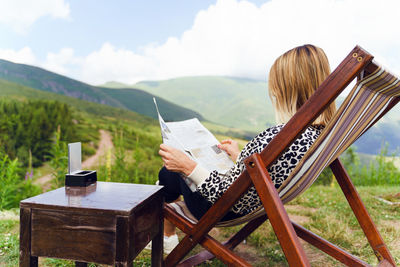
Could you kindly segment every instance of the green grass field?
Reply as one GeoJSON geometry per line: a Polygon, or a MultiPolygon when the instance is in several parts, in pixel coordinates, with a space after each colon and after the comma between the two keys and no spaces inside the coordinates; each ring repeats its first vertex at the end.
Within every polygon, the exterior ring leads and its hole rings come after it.
{"type": "MultiPolygon", "coordinates": [[[[291,219],[311,230],[317,234],[345,249],[372,265],[376,265],[377,261],[370,247],[338,186],[331,187],[327,186],[313,186],[301,196],[286,206],[291,219]]],[[[393,186],[388,187],[382,186],[371,187],[359,186],[358,190],[365,204],[397,264],[400,264],[400,205],[389,205],[379,201],[376,197],[395,194],[400,192],[400,188],[393,186]]],[[[287,266],[287,263],[269,223],[266,222],[248,238],[246,244],[241,244],[237,249],[242,257],[246,258],[253,266],[287,266]]],[[[0,266],[18,266],[18,254],[19,220],[18,209],[0,212],[0,266]]],[[[341,266],[341,264],[325,254],[302,242],[312,266],[341,266]]],[[[73,262],[53,259],[40,259],[40,266],[74,266],[73,262]]],[[[212,235],[221,241],[236,231],[237,227],[230,228],[220,228],[212,231],[212,235]]],[[[150,266],[150,255],[149,251],[143,251],[136,260],[134,266],[150,266]]],[[[202,266],[224,266],[220,261],[214,260],[202,266]]]]}

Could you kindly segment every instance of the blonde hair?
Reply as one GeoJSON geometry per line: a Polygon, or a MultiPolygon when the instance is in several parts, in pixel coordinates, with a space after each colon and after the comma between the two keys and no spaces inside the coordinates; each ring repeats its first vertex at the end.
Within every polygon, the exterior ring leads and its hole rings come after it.
{"type": "MultiPolygon", "coordinates": [[[[291,49],[276,59],[270,70],[268,83],[269,95],[275,108],[278,123],[286,123],[309,98],[330,73],[330,68],[328,60],[323,50],[312,45],[304,45],[291,49]]],[[[332,117],[336,110],[334,101],[312,124],[319,124],[326,125],[332,117]]]]}

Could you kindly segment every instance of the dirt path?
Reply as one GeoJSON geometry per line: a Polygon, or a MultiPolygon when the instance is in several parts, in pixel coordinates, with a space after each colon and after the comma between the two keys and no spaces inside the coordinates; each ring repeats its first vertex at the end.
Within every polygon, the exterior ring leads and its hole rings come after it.
{"type": "MultiPolygon", "coordinates": [[[[110,133],[104,130],[99,130],[100,136],[99,146],[98,149],[95,154],[88,158],[84,161],[82,163],[82,167],[83,169],[87,169],[97,165],[101,157],[106,154],[108,150],[113,148],[112,138],[110,133]]],[[[45,191],[49,189],[51,187],[51,183],[50,183],[53,178],[52,174],[48,174],[46,175],[41,177],[37,179],[34,183],[42,187],[45,191]]]]}
{"type": "Polygon", "coordinates": [[[83,169],[87,169],[92,167],[98,164],[99,160],[102,156],[106,155],[107,151],[113,148],[112,137],[110,133],[106,131],[102,130],[99,130],[100,134],[100,138],[99,147],[95,154],[92,156],[88,158],[83,162],[82,163],[82,167],[83,169]]]}

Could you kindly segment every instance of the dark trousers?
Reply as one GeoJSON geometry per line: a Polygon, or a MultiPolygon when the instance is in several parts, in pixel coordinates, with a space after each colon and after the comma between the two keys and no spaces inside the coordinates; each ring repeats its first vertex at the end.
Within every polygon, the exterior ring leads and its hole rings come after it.
{"type": "MultiPolygon", "coordinates": [[[[178,197],[182,195],[184,199],[186,205],[192,214],[199,220],[208,210],[212,205],[211,203],[204,198],[198,191],[192,192],[181,176],[181,175],[175,172],[168,171],[164,166],[159,173],[159,185],[164,185],[163,192],[166,203],[170,203],[178,199],[178,197]]],[[[242,216],[238,214],[230,211],[223,217],[222,221],[230,220],[242,216]]]]}

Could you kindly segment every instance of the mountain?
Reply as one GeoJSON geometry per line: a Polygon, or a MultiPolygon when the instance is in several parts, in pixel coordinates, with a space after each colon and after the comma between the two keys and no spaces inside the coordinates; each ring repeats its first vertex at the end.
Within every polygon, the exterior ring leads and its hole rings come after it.
{"type": "MultiPolygon", "coordinates": [[[[253,132],[260,131],[269,125],[274,124],[273,108],[268,96],[266,82],[247,79],[224,77],[204,76],[202,77],[185,77],[160,81],[148,81],[140,82],[134,85],[129,85],[113,82],[111,85],[115,88],[123,88],[132,87],[139,88],[153,94],[164,98],[174,103],[178,103],[183,106],[194,110],[202,114],[207,119],[222,124],[253,132]]],[[[357,141],[355,143],[358,152],[370,154],[378,154],[385,142],[388,144],[389,154],[397,152],[400,147],[400,105],[398,105],[357,141]]],[[[345,98],[339,97],[337,104],[339,105],[345,98]]]]}
{"type": "MultiPolygon", "coordinates": [[[[200,113],[208,120],[224,125],[256,132],[266,128],[269,125],[274,124],[274,112],[268,95],[266,82],[255,80],[242,78],[211,76],[201,76],[199,77],[185,77],[161,81],[148,81],[140,82],[132,86],[150,93],[164,98],[174,103],[178,103],[184,107],[195,110],[200,113]]],[[[115,88],[117,84],[113,84],[115,88]]]]}
{"type": "MultiPolygon", "coordinates": [[[[200,119],[206,119],[219,124],[246,131],[246,137],[250,137],[254,133],[274,124],[274,112],[268,96],[266,82],[240,78],[211,76],[178,78],[162,81],[144,81],[131,86],[116,82],[108,83],[109,87],[89,85],[73,79],[47,71],[37,67],[0,60],[0,96],[11,96],[18,99],[23,94],[29,98],[35,98],[39,91],[33,89],[60,94],[59,101],[73,103],[86,106],[80,108],[93,109],[105,116],[114,116],[107,113],[108,112],[115,114],[115,109],[90,105],[91,102],[103,104],[133,111],[153,118],[157,117],[152,99],[154,95],[158,96],[157,101],[164,119],[168,121],[181,120],[196,117],[200,119]],[[86,100],[90,102],[77,102],[73,100],[75,98],[86,100]],[[61,95],[71,96],[66,100],[61,95]],[[21,94],[12,94],[14,90],[21,94]]],[[[398,105],[377,124],[355,143],[357,151],[370,154],[378,154],[384,142],[388,143],[389,154],[397,152],[400,147],[400,105],[398,105]]],[[[55,94],[44,95],[40,97],[58,98],[55,94]]],[[[121,109],[117,112],[124,114],[121,109]]]]}
{"type": "Polygon", "coordinates": [[[100,85],[101,87],[110,88],[118,89],[123,88],[130,88],[130,86],[128,86],[125,84],[120,82],[114,81],[109,81],[102,85],[100,85]]]}
{"type": "Polygon", "coordinates": [[[15,100],[19,101],[36,100],[52,100],[67,104],[73,107],[77,110],[98,116],[108,117],[116,119],[121,118],[125,118],[143,123],[150,123],[154,124],[155,121],[149,117],[141,115],[135,112],[126,109],[118,108],[93,102],[89,102],[81,99],[50,92],[43,91],[5,80],[0,79],[0,100],[15,100]]]}
{"type": "MultiPolygon", "coordinates": [[[[125,108],[150,117],[157,118],[157,116],[152,98],[152,94],[137,89],[119,90],[117,91],[109,88],[97,87],[48,71],[41,68],[23,64],[17,64],[4,60],[0,60],[0,78],[12,82],[40,90],[64,95],[92,102],[109,105],[114,107],[125,108]]],[[[166,120],[182,120],[196,117],[203,120],[203,118],[200,114],[191,110],[172,103],[161,98],[157,101],[161,110],[163,110],[163,115],[166,120]]]]}

